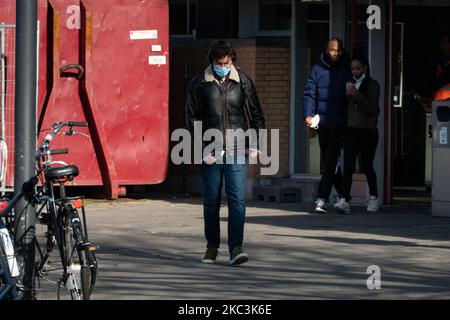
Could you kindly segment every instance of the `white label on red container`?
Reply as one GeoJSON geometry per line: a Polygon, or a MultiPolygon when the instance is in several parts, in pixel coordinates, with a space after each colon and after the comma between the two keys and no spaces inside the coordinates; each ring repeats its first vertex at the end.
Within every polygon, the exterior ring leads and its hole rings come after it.
{"type": "Polygon", "coordinates": [[[141,30],[139,31],[130,31],[130,39],[133,40],[152,39],[157,39],[158,35],[158,34],[157,30],[141,30]]]}
{"type": "Polygon", "coordinates": [[[166,56],[164,55],[162,56],[149,56],[149,64],[152,65],[161,65],[166,64],[166,56]]]}
{"type": "Polygon", "coordinates": [[[151,47],[151,51],[154,52],[158,52],[162,51],[162,49],[161,45],[152,45],[151,47]]]}

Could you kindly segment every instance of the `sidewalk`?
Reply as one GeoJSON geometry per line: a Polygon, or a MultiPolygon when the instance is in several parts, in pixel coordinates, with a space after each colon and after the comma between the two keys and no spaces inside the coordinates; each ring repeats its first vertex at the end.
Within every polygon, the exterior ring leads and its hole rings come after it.
{"type": "MultiPolygon", "coordinates": [[[[97,254],[99,262],[99,277],[91,299],[343,299],[450,299],[450,219],[431,217],[429,208],[384,206],[378,214],[366,214],[363,207],[352,208],[353,212],[347,215],[331,212],[326,215],[310,214],[311,205],[292,203],[281,204],[262,202],[248,203],[245,236],[245,249],[251,260],[239,267],[229,267],[226,235],[227,206],[222,206],[222,245],[217,265],[205,265],[200,262],[205,250],[201,198],[172,198],[167,196],[158,200],[142,200],[94,201],[87,206],[90,239],[101,246],[97,254]],[[381,290],[367,289],[367,267],[377,265],[381,270],[381,290]]],[[[54,285],[44,281],[39,299],[55,299],[54,285]]]]}

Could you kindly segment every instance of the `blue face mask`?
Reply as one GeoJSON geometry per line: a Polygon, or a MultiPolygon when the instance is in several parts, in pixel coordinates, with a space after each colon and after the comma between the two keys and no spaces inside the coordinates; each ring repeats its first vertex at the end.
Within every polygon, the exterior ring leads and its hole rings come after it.
{"type": "Polygon", "coordinates": [[[223,78],[223,77],[227,76],[231,69],[232,68],[226,67],[222,67],[214,65],[214,71],[218,76],[223,78]]]}

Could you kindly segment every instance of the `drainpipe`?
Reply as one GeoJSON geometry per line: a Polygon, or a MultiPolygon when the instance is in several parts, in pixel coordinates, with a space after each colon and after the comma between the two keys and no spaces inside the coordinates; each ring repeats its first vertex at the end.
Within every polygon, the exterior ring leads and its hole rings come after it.
{"type": "Polygon", "coordinates": [[[384,179],[385,183],[384,191],[384,200],[386,204],[392,204],[393,198],[393,163],[394,165],[393,157],[394,151],[393,147],[394,139],[393,114],[393,102],[392,98],[393,92],[392,84],[393,74],[393,68],[392,64],[393,58],[393,43],[394,21],[395,0],[389,0],[388,8],[387,9],[388,13],[387,38],[387,49],[386,53],[387,69],[386,76],[385,113],[385,135],[386,139],[385,146],[385,175],[384,179]]]}

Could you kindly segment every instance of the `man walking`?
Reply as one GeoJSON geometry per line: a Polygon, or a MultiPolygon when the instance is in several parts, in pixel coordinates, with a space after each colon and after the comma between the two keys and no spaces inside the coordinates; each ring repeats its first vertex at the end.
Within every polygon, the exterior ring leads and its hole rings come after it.
{"type": "MultiPolygon", "coordinates": [[[[249,127],[257,131],[265,127],[265,120],[255,88],[250,78],[234,66],[236,58],[236,53],[230,42],[220,40],[214,42],[209,49],[208,58],[210,65],[203,71],[197,74],[189,84],[186,103],[186,109],[187,125],[192,135],[194,131],[194,122],[201,121],[203,131],[210,129],[220,130],[222,136],[226,138],[226,130],[231,129],[235,130],[240,129],[246,131],[249,127]]],[[[225,177],[225,188],[228,205],[228,243],[231,265],[237,265],[248,261],[248,255],[242,251],[245,217],[245,191],[247,172],[247,161],[238,161],[240,151],[235,148],[227,148],[225,153],[212,153],[205,156],[201,168],[204,193],[203,211],[204,215],[204,229],[207,242],[207,250],[201,262],[206,263],[215,263],[220,243],[220,219],[219,214],[222,189],[222,178],[225,177]]],[[[250,157],[256,158],[260,152],[255,148],[246,150],[250,157]]]]}
{"type": "Polygon", "coordinates": [[[302,99],[303,111],[303,115],[307,126],[313,125],[313,117],[318,115],[320,122],[318,130],[319,143],[322,161],[321,162],[322,166],[321,171],[322,176],[319,185],[315,211],[317,213],[327,213],[327,202],[331,192],[332,187],[336,180],[336,171],[338,160],[340,156],[347,119],[346,83],[352,80],[349,62],[344,52],[342,40],[336,37],[332,37],[328,42],[326,49],[321,55],[320,62],[314,66],[306,83],[304,94],[302,99]]]}

